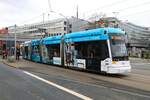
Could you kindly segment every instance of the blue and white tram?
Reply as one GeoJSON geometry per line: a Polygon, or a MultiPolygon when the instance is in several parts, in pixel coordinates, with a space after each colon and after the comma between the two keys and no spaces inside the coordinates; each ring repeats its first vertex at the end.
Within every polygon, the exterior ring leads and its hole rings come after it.
{"type": "Polygon", "coordinates": [[[63,35],[65,36],[57,36],[44,38],[40,40],[32,40],[31,44],[32,46],[31,60],[36,62],[40,62],[50,64],[60,65],[70,67],[74,67],[82,69],[95,71],[99,72],[103,72],[115,74],[122,73],[127,73],[131,71],[130,60],[129,62],[128,55],[125,43],[125,32],[118,28],[100,28],[98,29],[89,30],[87,31],[75,32],[68,34],[63,35]]]}

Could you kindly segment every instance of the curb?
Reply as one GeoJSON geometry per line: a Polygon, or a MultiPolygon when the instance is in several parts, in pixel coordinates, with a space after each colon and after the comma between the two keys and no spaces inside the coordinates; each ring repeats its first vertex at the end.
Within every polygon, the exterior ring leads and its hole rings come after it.
{"type": "Polygon", "coordinates": [[[19,66],[18,68],[12,65],[7,63],[8,62],[2,61],[2,63],[6,65],[14,68],[19,69],[19,66]]]}

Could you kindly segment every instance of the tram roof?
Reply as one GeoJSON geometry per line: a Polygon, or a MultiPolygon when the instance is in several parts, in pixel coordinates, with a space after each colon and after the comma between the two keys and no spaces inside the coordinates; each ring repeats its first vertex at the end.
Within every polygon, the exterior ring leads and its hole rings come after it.
{"type": "Polygon", "coordinates": [[[36,40],[32,40],[31,44],[34,45],[39,45],[40,43],[40,39],[34,39],[36,40]]]}
{"type": "Polygon", "coordinates": [[[54,36],[52,37],[48,37],[43,39],[43,44],[59,44],[61,41],[62,36],[54,36]]]}
{"type": "Polygon", "coordinates": [[[99,29],[94,29],[86,31],[76,32],[69,34],[67,34],[63,37],[65,38],[65,42],[81,42],[88,41],[103,40],[107,40],[108,38],[108,34],[117,34],[115,33],[120,34],[124,34],[125,32],[118,28],[97,28],[99,29]]]}
{"type": "Polygon", "coordinates": [[[117,33],[122,34],[126,33],[119,28],[97,28],[99,29],[86,30],[88,31],[75,32],[68,34],[67,34],[63,37],[68,38],[75,38],[79,37],[77,38],[82,37],[92,36],[99,35],[105,35],[104,32],[105,31],[109,34],[117,33]]]}
{"type": "Polygon", "coordinates": [[[32,42],[30,41],[24,41],[26,42],[22,43],[22,45],[27,46],[32,42]]]}
{"type": "Polygon", "coordinates": [[[24,44],[28,44],[32,42],[30,41],[25,41],[24,44]]]}

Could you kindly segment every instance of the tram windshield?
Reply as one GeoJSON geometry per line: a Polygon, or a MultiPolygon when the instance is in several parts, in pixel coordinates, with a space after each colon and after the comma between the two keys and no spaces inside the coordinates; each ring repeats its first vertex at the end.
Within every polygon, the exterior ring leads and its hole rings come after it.
{"type": "Polygon", "coordinates": [[[110,38],[110,43],[112,55],[112,57],[127,57],[128,56],[127,51],[127,49],[125,43],[125,35],[111,35],[110,38]]]}

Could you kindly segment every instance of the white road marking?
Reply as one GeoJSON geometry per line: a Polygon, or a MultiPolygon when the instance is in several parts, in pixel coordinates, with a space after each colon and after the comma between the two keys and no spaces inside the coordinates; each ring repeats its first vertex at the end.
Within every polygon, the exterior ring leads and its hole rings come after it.
{"type": "Polygon", "coordinates": [[[40,77],[26,71],[23,71],[24,73],[35,78],[44,82],[57,88],[71,94],[80,98],[84,100],[94,100],[92,98],[85,96],[76,92],[71,90],[59,85],[44,79],[40,77]]]}

